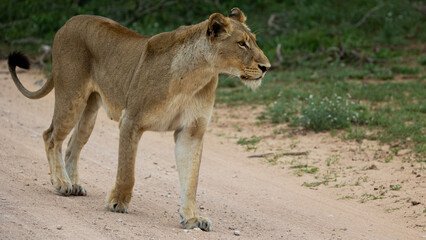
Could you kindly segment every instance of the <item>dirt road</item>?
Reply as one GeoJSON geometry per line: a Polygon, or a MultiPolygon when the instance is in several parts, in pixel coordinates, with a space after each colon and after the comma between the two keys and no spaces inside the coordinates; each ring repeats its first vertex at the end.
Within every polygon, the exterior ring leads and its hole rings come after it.
{"type": "MultiPolygon", "coordinates": [[[[197,200],[200,214],[209,217],[213,223],[213,231],[208,233],[196,230],[184,231],[179,224],[179,186],[173,152],[174,146],[172,133],[145,133],[140,143],[136,167],[136,183],[129,214],[110,213],[105,210],[104,201],[107,192],[114,183],[117,162],[118,140],[118,124],[107,118],[104,111],[100,110],[94,132],[82,152],[79,166],[81,179],[88,192],[87,197],[60,197],[50,184],[49,171],[41,134],[49,126],[53,111],[54,97],[52,93],[40,100],[30,100],[21,95],[13,84],[3,60],[0,65],[0,239],[239,239],[420,239],[425,237],[421,232],[403,227],[403,219],[395,218],[379,210],[351,202],[338,201],[333,197],[301,187],[294,179],[278,169],[247,158],[248,154],[235,145],[220,143],[222,139],[210,133],[205,136],[204,149],[197,200]],[[235,229],[241,232],[239,237],[234,234],[235,229]]],[[[40,88],[33,83],[45,78],[35,71],[17,73],[25,85],[32,90],[40,88]]]]}

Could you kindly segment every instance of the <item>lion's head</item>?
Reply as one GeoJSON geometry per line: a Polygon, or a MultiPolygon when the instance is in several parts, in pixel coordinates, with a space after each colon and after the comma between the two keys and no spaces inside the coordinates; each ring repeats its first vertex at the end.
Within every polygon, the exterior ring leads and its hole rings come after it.
{"type": "Polygon", "coordinates": [[[217,49],[218,57],[217,61],[222,72],[223,73],[238,77],[248,86],[254,89],[258,87],[261,83],[261,81],[266,72],[271,66],[269,61],[257,44],[256,41],[256,37],[247,26],[245,23],[246,18],[243,12],[237,8],[233,8],[229,17],[226,17],[218,12],[211,15],[208,21],[208,26],[207,35],[210,39],[211,43],[217,49]]]}

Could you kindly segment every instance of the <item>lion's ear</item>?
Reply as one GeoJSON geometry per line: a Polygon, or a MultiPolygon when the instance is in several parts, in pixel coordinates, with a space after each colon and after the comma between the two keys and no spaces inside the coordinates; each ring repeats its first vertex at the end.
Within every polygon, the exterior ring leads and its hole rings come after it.
{"type": "Polygon", "coordinates": [[[247,19],[243,12],[238,8],[236,7],[231,10],[231,15],[230,13],[229,17],[242,23],[245,23],[246,19],[247,19]]]}
{"type": "Polygon", "coordinates": [[[228,35],[231,30],[231,27],[227,18],[223,15],[219,13],[214,13],[209,17],[207,34],[212,40],[218,38],[222,38],[228,35]]]}

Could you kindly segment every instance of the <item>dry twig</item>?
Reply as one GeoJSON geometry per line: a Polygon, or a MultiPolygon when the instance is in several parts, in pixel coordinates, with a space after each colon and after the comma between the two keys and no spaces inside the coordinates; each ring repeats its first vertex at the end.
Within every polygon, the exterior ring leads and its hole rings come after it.
{"type": "Polygon", "coordinates": [[[11,41],[11,44],[29,44],[27,43],[34,44],[39,44],[43,41],[42,40],[32,37],[27,37],[29,38],[25,38],[11,41]]]}
{"type": "Polygon", "coordinates": [[[287,152],[275,153],[271,152],[269,153],[257,154],[248,156],[248,158],[260,158],[265,157],[270,155],[285,156],[297,156],[306,155],[309,153],[305,151],[306,152],[287,152]]]}
{"type": "Polygon", "coordinates": [[[368,11],[359,22],[354,25],[355,28],[357,28],[361,26],[375,11],[377,11],[384,6],[386,5],[382,2],[381,1],[378,5],[368,11]]]}
{"type": "Polygon", "coordinates": [[[278,61],[274,62],[272,65],[273,68],[281,66],[281,65],[284,61],[284,57],[283,59],[281,48],[281,44],[278,44],[276,49],[275,53],[278,59],[278,61]]]}

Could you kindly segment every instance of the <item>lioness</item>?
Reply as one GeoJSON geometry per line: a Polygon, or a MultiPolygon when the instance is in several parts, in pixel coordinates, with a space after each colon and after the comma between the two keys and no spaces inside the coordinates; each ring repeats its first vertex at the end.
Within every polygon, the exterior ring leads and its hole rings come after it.
{"type": "Polygon", "coordinates": [[[145,36],[130,30],[109,19],[97,16],[82,15],[71,18],[55,35],[52,52],[52,73],[46,84],[38,91],[30,92],[22,86],[16,74],[16,66],[29,69],[29,59],[20,53],[11,53],[8,58],[9,70],[18,89],[28,98],[37,99],[47,95],[55,86],[55,104],[52,124],[43,134],[51,175],[51,181],[58,192],[64,195],[86,195],[86,190],[80,183],[77,165],[81,150],[87,141],[93,129],[98,110],[102,105],[111,119],[118,121],[120,130],[118,166],[116,181],[106,198],[106,206],[108,210],[116,212],[127,212],[135,180],[134,176],[136,152],[142,133],[146,131],[174,131],[175,147],[175,154],[181,189],[180,223],[186,228],[199,228],[206,231],[211,231],[211,220],[197,215],[195,202],[203,139],[204,134],[212,113],[219,72],[239,77],[245,84],[253,88],[259,86],[265,73],[270,67],[270,62],[256,43],[256,37],[245,24],[246,18],[241,9],[233,8],[229,17],[214,12],[207,20],[193,26],[183,26],[173,31],[151,36],[145,36]],[[62,143],[73,127],[73,134],[69,141],[64,162],[61,153],[62,143]]]}

